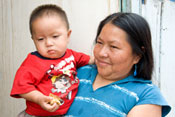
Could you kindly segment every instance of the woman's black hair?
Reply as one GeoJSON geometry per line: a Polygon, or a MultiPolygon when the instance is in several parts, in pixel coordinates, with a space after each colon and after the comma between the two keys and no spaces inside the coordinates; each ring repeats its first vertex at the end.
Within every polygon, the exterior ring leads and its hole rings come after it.
{"type": "MultiPolygon", "coordinates": [[[[134,13],[124,13],[118,12],[120,13],[115,13],[110,15],[100,22],[97,32],[95,43],[97,42],[98,37],[101,32],[102,28],[107,24],[110,23],[121,29],[127,33],[128,39],[127,39],[132,48],[133,53],[137,55],[141,56],[141,58],[139,62],[137,64],[137,75],[134,77],[138,78],[142,78],[146,80],[151,80],[152,76],[154,62],[153,59],[152,45],[151,40],[151,34],[149,26],[146,20],[141,16],[134,13]]],[[[133,72],[134,70],[134,65],[133,67],[133,72]]]]}

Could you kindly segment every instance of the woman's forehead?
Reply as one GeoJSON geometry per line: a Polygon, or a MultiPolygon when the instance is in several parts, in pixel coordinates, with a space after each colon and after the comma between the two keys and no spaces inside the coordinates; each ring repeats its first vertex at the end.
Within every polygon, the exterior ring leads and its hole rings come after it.
{"type": "Polygon", "coordinates": [[[103,28],[101,32],[98,37],[100,37],[97,39],[106,40],[107,40],[111,42],[122,41],[122,40],[126,41],[127,39],[127,33],[118,27],[112,24],[106,24],[103,28]]]}

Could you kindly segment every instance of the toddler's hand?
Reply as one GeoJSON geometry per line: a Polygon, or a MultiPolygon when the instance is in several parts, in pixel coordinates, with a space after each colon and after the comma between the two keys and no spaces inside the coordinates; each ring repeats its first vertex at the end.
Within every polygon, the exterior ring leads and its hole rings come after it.
{"type": "Polygon", "coordinates": [[[59,107],[59,105],[55,103],[51,105],[49,102],[53,99],[52,97],[48,96],[43,96],[43,97],[39,99],[39,105],[45,110],[51,112],[55,112],[59,107]]]}
{"type": "Polygon", "coordinates": [[[39,104],[43,109],[47,111],[52,112],[56,111],[59,107],[60,106],[56,103],[50,104],[50,103],[53,98],[52,97],[43,95],[42,93],[36,90],[26,93],[22,94],[20,94],[21,97],[29,101],[39,104]]]}

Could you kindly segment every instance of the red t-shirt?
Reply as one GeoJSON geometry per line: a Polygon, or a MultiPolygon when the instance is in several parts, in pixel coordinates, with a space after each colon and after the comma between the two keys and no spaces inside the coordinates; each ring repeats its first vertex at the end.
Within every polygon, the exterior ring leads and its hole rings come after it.
{"type": "Polygon", "coordinates": [[[10,96],[17,98],[20,98],[19,94],[22,94],[37,90],[44,94],[48,96],[51,93],[60,97],[64,100],[63,106],[62,104],[57,111],[53,112],[49,112],[42,109],[38,104],[28,101],[26,101],[27,106],[26,111],[28,114],[38,116],[44,116],[61,115],[66,113],[74,99],[78,89],[79,81],[76,76],[76,68],[83,66],[87,64],[88,64],[90,58],[89,56],[82,53],[76,52],[70,49],[67,49],[65,55],[62,57],[58,59],[48,59],[43,57],[36,52],[30,53],[24,61],[18,70],[16,74],[10,96]],[[65,77],[60,78],[52,76],[63,76],[64,73],[65,77]]]}

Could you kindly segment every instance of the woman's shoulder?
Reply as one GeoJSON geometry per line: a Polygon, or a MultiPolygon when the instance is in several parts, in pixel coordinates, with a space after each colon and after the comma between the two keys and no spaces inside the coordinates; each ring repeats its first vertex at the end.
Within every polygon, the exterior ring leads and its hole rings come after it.
{"type": "Polygon", "coordinates": [[[153,82],[149,80],[145,80],[140,78],[141,79],[133,78],[131,79],[130,79],[126,86],[128,89],[128,90],[132,91],[136,93],[140,99],[142,99],[147,98],[145,99],[152,98],[158,98],[162,97],[161,91],[160,90],[158,86],[152,83],[153,82]]]}
{"type": "Polygon", "coordinates": [[[128,84],[124,86],[128,87],[130,90],[133,90],[141,92],[146,90],[150,90],[148,91],[152,90],[159,91],[159,88],[154,84],[153,84],[151,80],[145,80],[142,78],[136,78],[132,75],[131,75],[126,78],[120,81],[121,85],[123,83],[124,84],[128,84]]]}
{"type": "Polygon", "coordinates": [[[84,77],[82,78],[87,78],[91,76],[92,75],[97,73],[97,70],[96,65],[87,65],[82,67],[81,67],[77,70],[77,74],[78,78],[82,79],[80,78],[84,77]]]}
{"type": "Polygon", "coordinates": [[[136,92],[139,98],[139,100],[137,104],[135,105],[151,104],[158,105],[162,106],[162,115],[164,116],[168,114],[170,112],[171,108],[168,104],[166,100],[162,94],[162,93],[159,87],[151,82],[138,82],[140,83],[136,82],[138,83],[134,83],[136,88],[135,87],[135,92],[136,92]]]}

